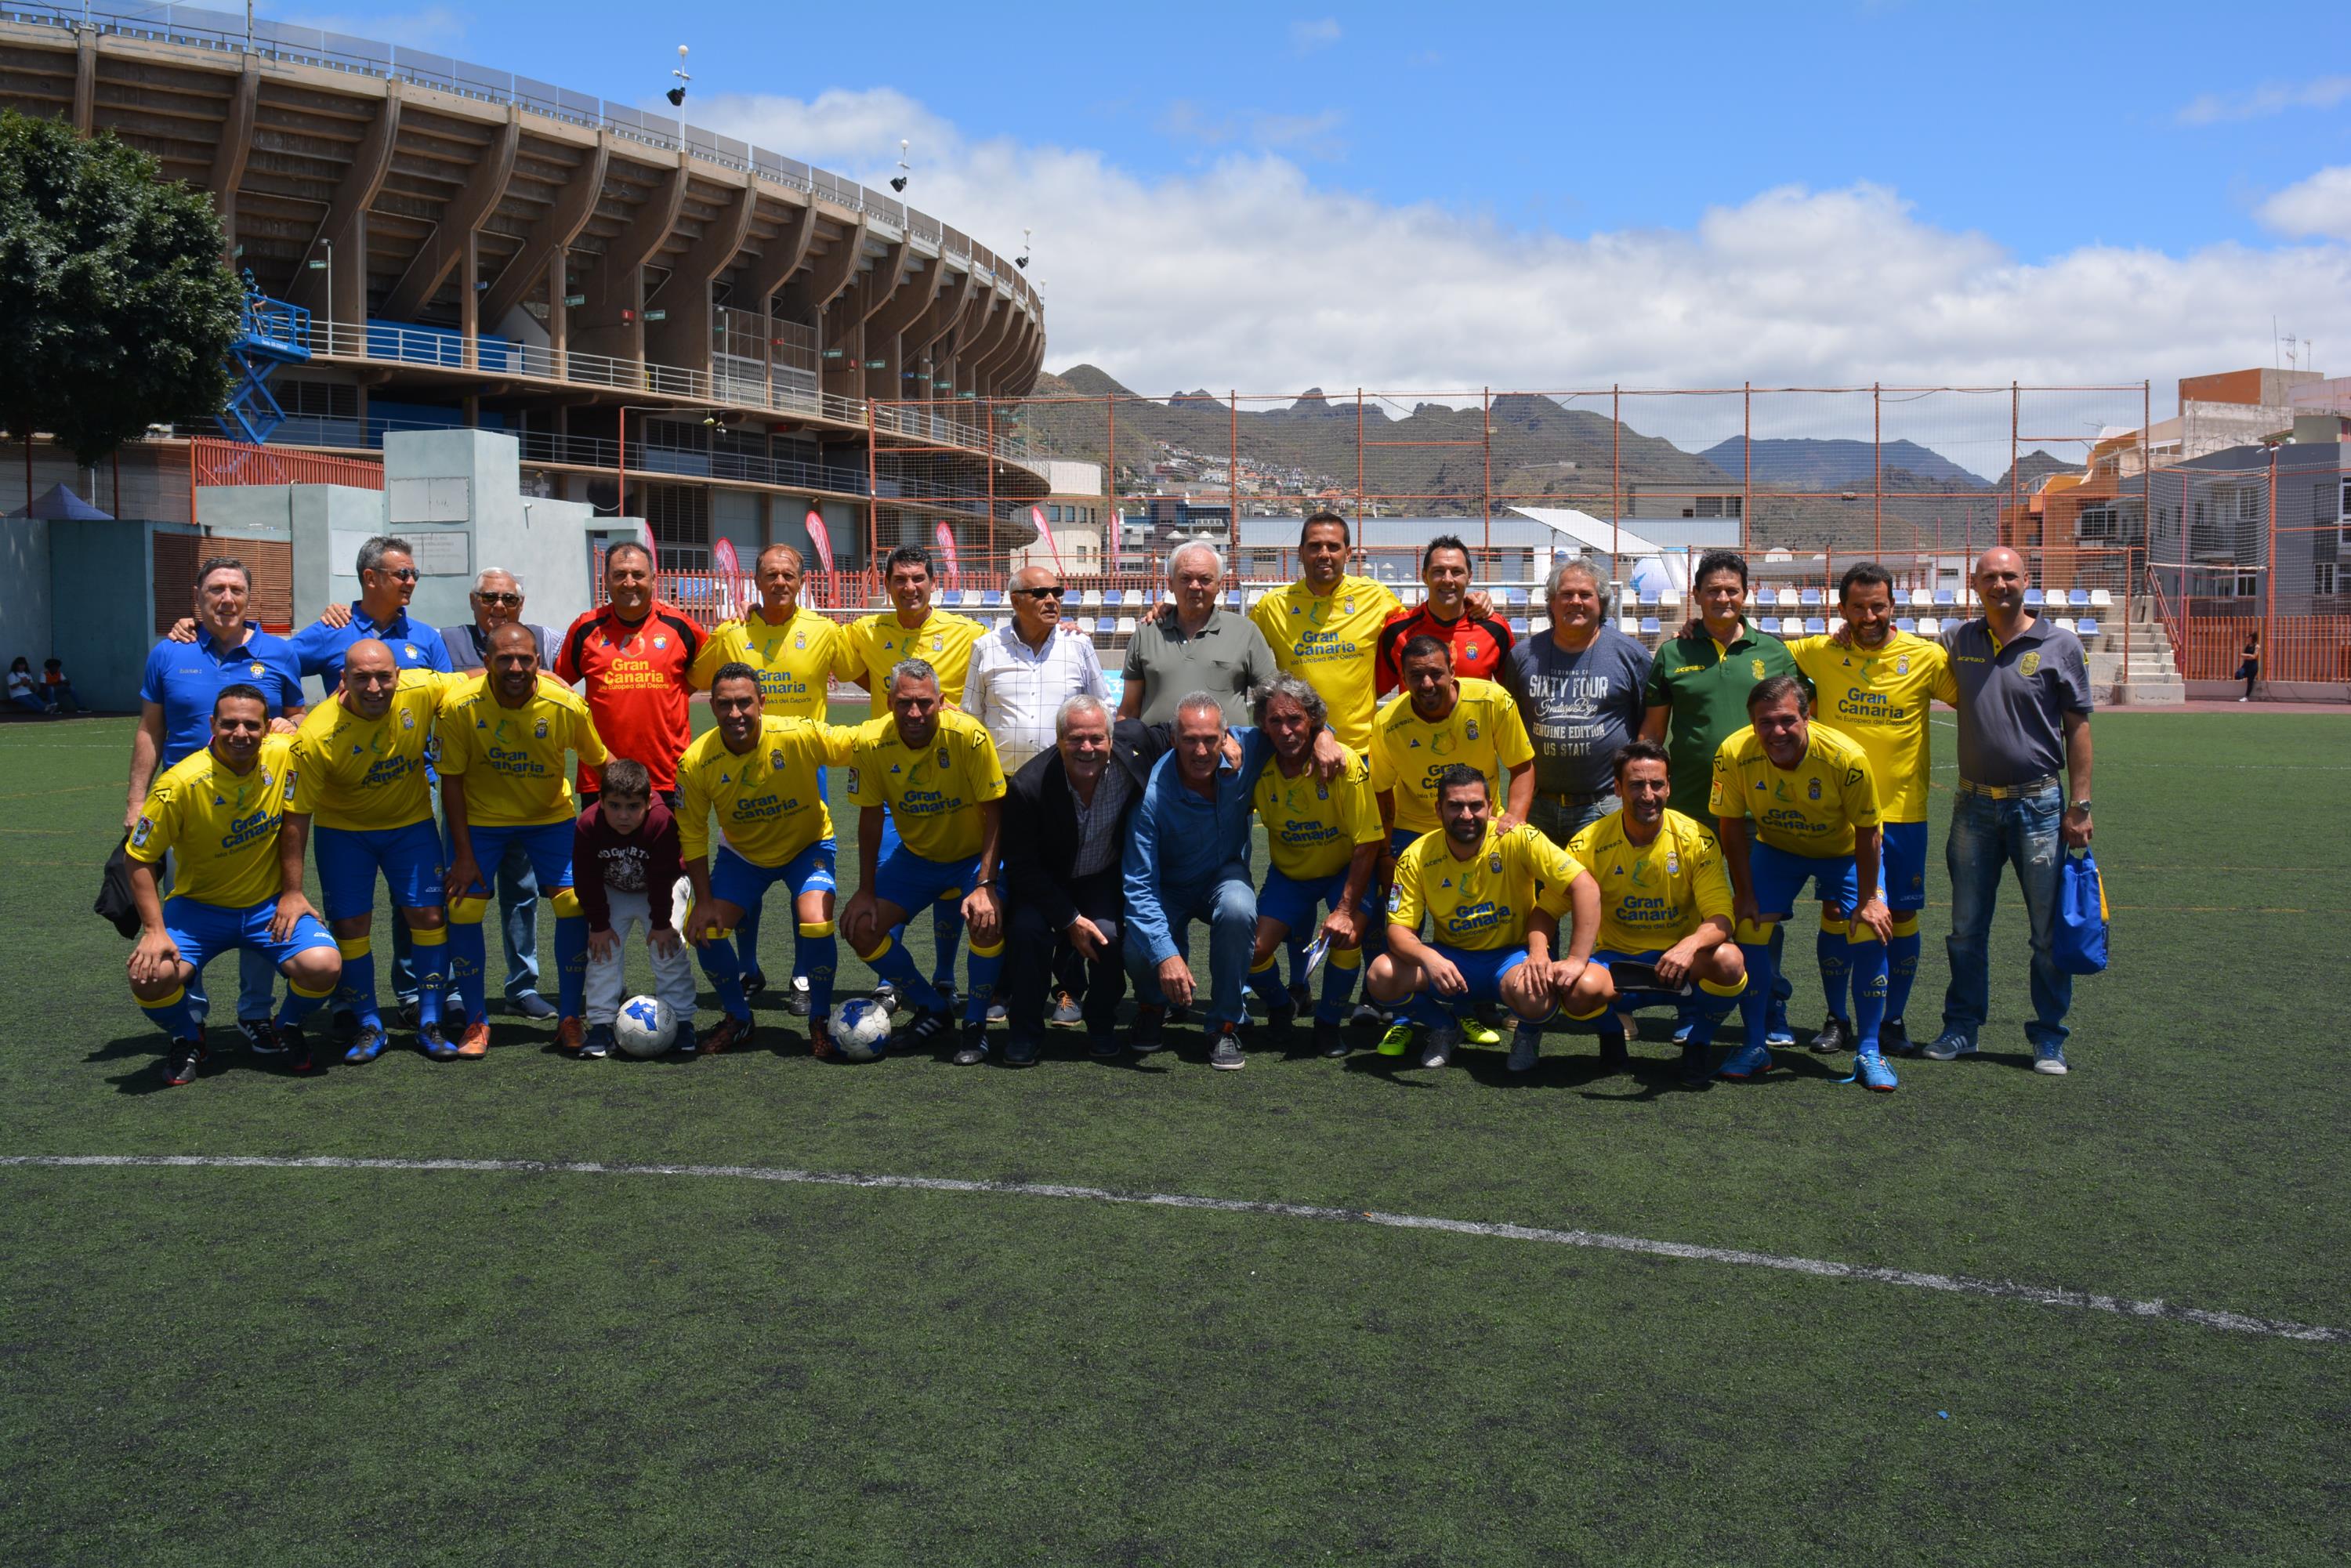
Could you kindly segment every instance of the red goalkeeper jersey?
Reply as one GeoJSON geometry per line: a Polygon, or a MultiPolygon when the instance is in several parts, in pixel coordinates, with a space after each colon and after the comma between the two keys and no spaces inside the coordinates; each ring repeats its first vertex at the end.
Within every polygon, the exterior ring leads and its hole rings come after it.
{"type": "Polygon", "coordinates": [[[1426,603],[1393,612],[1381,630],[1377,644],[1377,693],[1383,695],[1402,688],[1402,651],[1406,642],[1425,634],[1450,645],[1455,676],[1498,681],[1513,643],[1513,633],[1499,615],[1477,620],[1466,612],[1450,622],[1438,619],[1426,603]]]}
{"type": "MultiPolygon", "coordinates": [[[[677,765],[691,738],[688,715],[689,671],[707,635],[690,617],[657,599],[648,613],[633,624],[621,621],[608,604],[580,614],[564,632],[555,671],[564,681],[582,683],[590,716],[611,756],[643,762],[657,792],[675,789],[677,765]]],[[[599,774],[582,762],[578,773],[580,789],[599,790],[599,774]]]]}

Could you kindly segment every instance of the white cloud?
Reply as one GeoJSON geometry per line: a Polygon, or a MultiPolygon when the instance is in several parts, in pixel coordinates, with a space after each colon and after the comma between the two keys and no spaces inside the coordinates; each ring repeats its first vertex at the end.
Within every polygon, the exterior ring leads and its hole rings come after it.
{"type": "Polygon", "coordinates": [[[2324,170],[2271,196],[2257,211],[2262,223],[2277,232],[2294,236],[2319,235],[2351,241],[2351,166],[2336,166],[2324,170]]]}
{"type": "Polygon", "coordinates": [[[2201,94],[2179,110],[2176,119],[2185,125],[2205,125],[2269,117],[2295,109],[2328,109],[2351,99],[2351,76],[2336,75],[2298,83],[2270,82],[2238,95],[2201,94]]]}
{"type": "Polygon", "coordinates": [[[1339,41],[1343,35],[1341,25],[1335,18],[1326,16],[1320,19],[1293,21],[1289,28],[1293,52],[1301,55],[1311,53],[1331,46],[1339,41]]]}
{"type": "Polygon", "coordinates": [[[1211,116],[1190,99],[1173,99],[1157,121],[1157,129],[1171,137],[1215,147],[1237,143],[1261,150],[1289,149],[1309,157],[1328,160],[1342,156],[1345,145],[1338,133],[1345,120],[1344,111],[1333,108],[1309,114],[1280,114],[1255,110],[1211,116]]]}
{"type": "Polygon", "coordinates": [[[967,140],[897,94],[831,93],[810,105],[721,99],[696,120],[798,157],[821,147],[841,172],[879,182],[908,125],[925,124],[911,201],[998,249],[1034,228],[1032,277],[1046,284],[1050,368],[1089,361],[1141,391],[1204,386],[1264,392],[1322,385],[1424,389],[1662,386],[2074,383],[2137,382],[2267,361],[2270,317],[2286,317],[2320,341],[2351,341],[2351,246],[2330,240],[2263,251],[2230,243],[2176,256],[2150,249],[2093,244],[2043,260],[2022,259],[1988,237],[1925,224],[1895,191],[1867,183],[1823,192],[1787,186],[1708,211],[1692,229],[1596,233],[1574,237],[1521,232],[1432,203],[1396,206],[1317,183],[1288,156],[1236,151],[1195,172],[1144,178],[1083,149],[967,140]]]}

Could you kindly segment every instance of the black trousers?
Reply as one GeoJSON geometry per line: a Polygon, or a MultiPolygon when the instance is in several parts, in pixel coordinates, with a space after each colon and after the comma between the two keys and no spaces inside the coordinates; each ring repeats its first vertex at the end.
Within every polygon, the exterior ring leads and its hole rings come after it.
{"type": "MultiPolygon", "coordinates": [[[[1041,1042],[1049,987],[1076,951],[1065,934],[1050,928],[1044,915],[1032,904],[1015,904],[1010,915],[1003,988],[1008,1033],[1013,1039],[1041,1042]]],[[[1072,883],[1069,888],[1079,911],[1102,930],[1106,940],[1101,957],[1083,960],[1085,985],[1081,1006],[1086,1031],[1091,1035],[1109,1034],[1127,986],[1120,943],[1123,922],[1123,879],[1115,868],[1072,883]]]]}

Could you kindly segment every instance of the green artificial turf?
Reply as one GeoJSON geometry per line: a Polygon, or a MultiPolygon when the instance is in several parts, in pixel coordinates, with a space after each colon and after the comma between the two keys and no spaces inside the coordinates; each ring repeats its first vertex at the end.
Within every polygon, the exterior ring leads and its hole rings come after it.
{"type": "MultiPolygon", "coordinates": [[[[0,1562],[2330,1562],[2351,1551],[2351,1350],[2037,1304],[1504,1239],[1074,1200],[622,1175],[1,1167],[0,1562]]],[[[86,912],[120,819],[125,723],[0,727],[0,957],[14,1003],[0,1055],[1,1154],[317,1155],[727,1165],[1095,1186],[1567,1228],[2048,1285],[2350,1328],[2335,974],[2350,867],[2351,719],[2118,714],[2098,719],[2098,845],[2116,913],[2116,966],[2078,988],[2070,1078],[2027,1071],[2022,917],[2011,892],[1994,941],[1994,1016],[1980,1061],[1905,1063],[1891,1098],[1837,1084],[1847,1061],[1782,1053],[1794,1069],[1753,1086],[1680,1090],[1657,1018],[1633,1075],[1599,1075],[1586,1039],[1554,1033],[1534,1082],[1510,1082],[1494,1051],[1438,1074],[1269,1041],[1238,1075],[1207,1071],[1196,1030],[1158,1057],[1104,1066],[1059,1030],[1039,1068],[956,1070],[931,1058],[824,1067],[778,1008],[762,1009],[759,1051],[705,1061],[571,1063],[550,1051],[551,1028],[499,1017],[487,1061],[434,1065],[408,1051],[297,1081],[226,1048],[189,1088],[156,1088],[159,1040],[127,998],[121,940],[86,912]]],[[[1941,793],[1913,1032],[1931,1033],[1944,977],[1941,793]]],[[[1819,1011],[1808,934],[1790,943],[1800,1025],[1819,1011]]],[[[767,971],[789,972],[789,920],[769,916],[767,971]]]]}

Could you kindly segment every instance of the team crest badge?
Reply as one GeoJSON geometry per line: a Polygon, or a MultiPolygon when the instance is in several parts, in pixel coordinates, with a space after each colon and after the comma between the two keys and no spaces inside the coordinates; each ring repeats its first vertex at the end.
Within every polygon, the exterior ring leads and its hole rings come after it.
{"type": "Polygon", "coordinates": [[[403,710],[402,716],[403,729],[414,729],[414,716],[412,711],[403,710]]]}
{"type": "Polygon", "coordinates": [[[781,770],[785,764],[784,755],[780,749],[775,749],[770,752],[770,763],[771,768],[781,770]]]}
{"type": "Polygon", "coordinates": [[[1495,853],[1489,857],[1489,872],[1495,874],[1499,874],[1503,870],[1501,855],[1495,853]]]}
{"type": "Polygon", "coordinates": [[[534,738],[544,740],[548,738],[549,734],[549,728],[547,722],[543,719],[536,722],[534,728],[534,738]]]}
{"type": "Polygon", "coordinates": [[[1353,614],[1355,606],[1353,599],[1351,595],[1343,599],[1342,605],[1343,614],[1353,614]]]}
{"type": "Polygon", "coordinates": [[[936,753],[937,766],[944,770],[951,765],[949,750],[945,747],[941,747],[936,753]]]}
{"type": "Polygon", "coordinates": [[[807,645],[805,633],[801,632],[795,635],[794,647],[796,651],[805,651],[807,645]]]}
{"type": "Polygon", "coordinates": [[[2037,651],[2030,651],[2020,657],[2018,668],[2021,674],[2028,677],[2036,674],[2041,664],[2041,656],[2037,651]]]}
{"type": "Polygon", "coordinates": [[[1819,801],[1823,797],[1822,784],[1818,779],[1809,780],[1808,787],[1808,799],[1813,801],[1819,801]]]}
{"type": "Polygon", "coordinates": [[[1670,850],[1666,858],[1666,868],[1669,875],[1677,875],[1681,870],[1677,852],[1670,850]]]}
{"type": "MultiPolygon", "coordinates": [[[[1393,914],[1400,907],[1403,896],[1403,891],[1400,885],[1391,889],[1387,904],[1388,910],[1393,914]]],[[[142,819],[141,827],[143,831],[145,825],[142,819]]]]}
{"type": "Polygon", "coordinates": [[[1758,682],[1766,678],[1766,664],[1762,658],[1758,657],[1750,661],[1751,676],[1758,682]]]}
{"type": "Polygon", "coordinates": [[[1474,719],[1467,722],[1465,728],[1466,737],[1473,742],[1479,738],[1479,727],[1477,723],[1474,719]]]}
{"type": "Polygon", "coordinates": [[[266,673],[266,666],[260,663],[256,662],[249,664],[249,673],[256,677],[263,676],[266,673]]]}
{"type": "Polygon", "coordinates": [[[419,656],[417,650],[413,644],[406,644],[403,649],[407,657],[413,660],[419,656]]]}
{"type": "Polygon", "coordinates": [[[273,777],[268,768],[265,767],[260,769],[261,783],[266,789],[275,782],[273,777]]]}
{"type": "Polygon", "coordinates": [[[944,653],[944,636],[934,636],[932,645],[934,653],[944,653]]]}
{"type": "Polygon", "coordinates": [[[666,638],[663,636],[655,636],[653,640],[653,646],[656,651],[664,649],[666,645],[666,638]]]}
{"type": "Polygon", "coordinates": [[[1906,655],[1896,658],[1896,675],[1907,675],[1910,663],[1906,655]]]}
{"type": "Polygon", "coordinates": [[[1318,783],[1316,789],[1316,793],[1318,800],[1327,801],[1329,798],[1327,784],[1318,783]]]}
{"type": "Polygon", "coordinates": [[[853,768],[848,770],[848,789],[852,795],[860,791],[861,787],[860,771],[853,768]]]}

